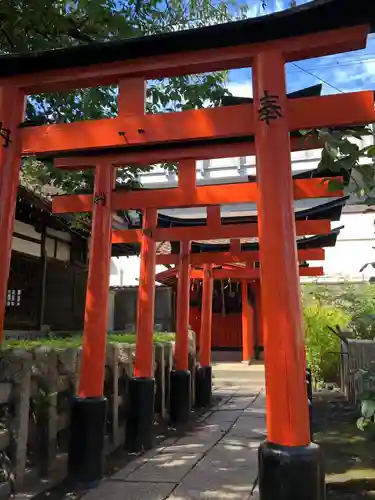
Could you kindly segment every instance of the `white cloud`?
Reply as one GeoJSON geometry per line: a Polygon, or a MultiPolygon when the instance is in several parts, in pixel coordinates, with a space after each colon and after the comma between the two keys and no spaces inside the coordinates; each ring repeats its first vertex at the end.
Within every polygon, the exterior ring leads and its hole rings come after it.
{"type": "Polygon", "coordinates": [[[250,80],[246,81],[236,82],[230,82],[228,85],[228,89],[234,96],[239,97],[252,97],[253,95],[252,88],[252,84],[250,80]]]}

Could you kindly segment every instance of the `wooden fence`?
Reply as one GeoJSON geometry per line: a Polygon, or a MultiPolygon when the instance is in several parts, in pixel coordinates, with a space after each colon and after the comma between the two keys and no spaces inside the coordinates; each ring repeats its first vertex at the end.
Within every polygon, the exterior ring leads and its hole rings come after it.
{"type": "MultiPolygon", "coordinates": [[[[40,347],[30,351],[20,350],[4,351],[0,359],[0,457],[9,461],[17,490],[35,480],[55,476],[57,470],[64,470],[60,475],[61,480],[66,475],[67,455],[69,443],[70,410],[72,397],[76,394],[79,370],[81,348],[57,349],[40,347]]],[[[135,345],[123,344],[108,344],[107,352],[104,393],[108,401],[108,410],[105,451],[108,455],[125,442],[125,423],[127,412],[127,387],[129,378],[133,375],[133,365],[135,354],[135,345]]],[[[169,407],[169,378],[173,363],[174,343],[154,343],[155,399],[155,419],[167,419],[169,407]]],[[[189,368],[194,374],[195,366],[195,336],[189,341],[189,368]]],[[[3,487],[9,488],[9,483],[0,484],[0,500],[3,487]]]]}
{"type": "Polygon", "coordinates": [[[358,399],[358,395],[362,392],[362,384],[361,379],[356,376],[357,370],[367,368],[372,361],[375,361],[375,340],[367,340],[347,339],[341,342],[341,359],[340,368],[341,388],[350,403],[356,403],[358,399]]]}

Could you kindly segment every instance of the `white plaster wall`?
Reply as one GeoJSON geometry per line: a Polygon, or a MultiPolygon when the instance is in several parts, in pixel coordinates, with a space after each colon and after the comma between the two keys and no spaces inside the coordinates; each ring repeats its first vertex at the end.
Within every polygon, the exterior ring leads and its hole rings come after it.
{"type": "Polygon", "coordinates": [[[55,237],[61,240],[63,240],[69,242],[71,241],[71,234],[53,229],[54,228],[47,228],[46,231],[47,234],[55,237]]]}
{"type": "Polygon", "coordinates": [[[51,239],[53,238],[46,237],[46,241],[45,245],[46,253],[47,257],[54,258],[55,254],[55,240],[51,239]]]}
{"type": "MultiPolygon", "coordinates": [[[[69,262],[70,260],[70,247],[69,243],[71,240],[71,234],[66,233],[49,228],[47,228],[47,234],[54,236],[62,240],[57,242],[57,259],[62,261],[69,262]]],[[[12,250],[29,255],[40,257],[41,255],[41,244],[25,240],[14,236],[12,242],[12,250]]],[[[37,240],[41,241],[41,233],[36,232],[33,226],[24,223],[16,220],[14,227],[14,233],[30,237],[37,240]]],[[[47,236],[46,239],[46,252],[48,257],[54,257],[55,241],[47,236]]]]}
{"type": "Polygon", "coordinates": [[[375,269],[370,266],[360,273],[360,270],[364,264],[371,262],[375,262],[375,228],[374,223],[375,217],[375,213],[359,213],[345,214],[344,212],[339,223],[335,223],[335,225],[345,225],[339,234],[335,248],[325,248],[326,257],[324,262],[315,262],[310,265],[323,265],[325,273],[325,278],[319,278],[318,281],[348,279],[353,281],[362,280],[368,280],[371,276],[375,276],[375,269]]]}
{"type": "Polygon", "coordinates": [[[33,226],[27,224],[19,221],[15,219],[14,228],[14,233],[22,234],[23,235],[36,239],[41,240],[41,233],[38,233],[33,226]]]}
{"type": "MultiPolygon", "coordinates": [[[[12,250],[24,253],[33,256],[40,257],[41,253],[41,245],[35,242],[27,241],[17,237],[13,237],[12,244],[12,250]]],[[[14,224],[14,233],[27,236],[41,241],[41,234],[35,231],[34,227],[24,223],[16,220],[14,224]]]]}
{"type": "MultiPolygon", "coordinates": [[[[136,286],[139,284],[140,264],[140,259],[137,255],[128,257],[112,258],[111,266],[110,271],[110,286],[136,286]]],[[[156,268],[156,273],[166,270],[165,266],[157,265],[156,268]]]]}
{"type": "Polygon", "coordinates": [[[58,241],[57,244],[57,248],[56,257],[57,259],[65,262],[69,262],[70,260],[70,246],[69,244],[58,241]]]}
{"type": "Polygon", "coordinates": [[[39,257],[41,256],[41,246],[40,244],[24,240],[21,239],[16,237],[13,237],[12,244],[12,250],[23,253],[25,254],[34,256],[39,257]]]}

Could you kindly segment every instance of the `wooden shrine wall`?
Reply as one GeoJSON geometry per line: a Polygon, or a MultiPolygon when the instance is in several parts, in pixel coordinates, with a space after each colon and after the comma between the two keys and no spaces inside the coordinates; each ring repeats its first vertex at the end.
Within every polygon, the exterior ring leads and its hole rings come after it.
{"type": "MultiPolygon", "coordinates": [[[[215,287],[213,297],[212,332],[212,349],[221,350],[242,350],[242,320],[241,287],[236,284],[221,289],[221,285],[220,281],[215,281],[215,287]]],[[[197,335],[197,347],[199,347],[199,340],[201,323],[201,317],[200,306],[202,298],[202,291],[201,286],[194,286],[191,292],[190,309],[190,325],[197,335]]],[[[253,306],[254,314],[254,343],[256,346],[263,347],[263,340],[262,329],[258,327],[259,319],[261,316],[260,305],[256,291],[257,286],[255,283],[250,299],[253,306]]]]}
{"type": "Polygon", "coordinates": [[[42,324],[49,325],[53,331],[82,331],[83,327],[87,274],[85,267],[78,266],[52,259],[47,259],[46,266],[46,282],[44,300],[44,309],[43,320],[41,315],[42,303],[42,272],[43,260],[37,257],[13,251],[12,254],[10,275],[8,285],[8,295],[6,305],[5,329],[12,330],[39,330],[42,324]]]}
{"type": "Polygon", "coordinates": [[[13,251],[11,261],[8,285],[8,293],[6,301],[5,329],[34,330],[39,329],[40,314],[41,306],[41,289],[42,261],[40,258],[13,251]]]}
{"type": "Polygon", "coordinates": [[[84,267],[67,264],[51,259],[47,260],[44,324],[50,325],[52,330],[59,331],[75,332],[83,330],[86,291],[87,277],[87,271],[84,267]]]}
{"type": "MultiPolygon", "coordinates": [[[[242,321],[241,314],[237,313],[231,313],[224,315],[220,313],[213,313],[212,318],[212,349],[235,349],[242,350],[242,321]]],[[[190,307],[190,326],[197,335],[196,339],[197,343],[197,347],[199,347],[200,329],[201,314],[198,308],[190,307]]]]}

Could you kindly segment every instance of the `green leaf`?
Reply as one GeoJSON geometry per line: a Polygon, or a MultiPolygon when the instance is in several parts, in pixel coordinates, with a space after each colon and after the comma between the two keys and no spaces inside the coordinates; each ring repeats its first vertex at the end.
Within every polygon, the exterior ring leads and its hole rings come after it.
{"type": "Polygon", "coordinates": [[[338,147],[327,144],[326,143],[325,147],[327,151],[334,161],[335,160],[336,160],[338,156],[339,152],[338,147]]]}
{"type": "Polygon", "coordinates": [[[356,166],[356,171],[359,172],[365,182],[369,185],[370,181],[374,179],[375,171],[375,165],[371,165],[361,164],[356,166]]]}
{"type": "Polygon", "coordinates": [[[375,157],[375,144],[374,146],[370,146],[366,148],[365,147],[365,152],[367,156],[371,157],[375,157]]]}
{"type": "Polygon", "coordinates": [[[343,183],[339,181],[336,179],[327,179],[329,180],[328,185],[329,191],[332,192],[334,192],[343,189],[343,183]]]}
{"type": "Polygon", "coordinates": [[[361,417],[357,419],[357,428],[362,431],[364,431],[366,426],[366,422],[364,417],[361,417]]]}
{"type": "Polygon", "coordinates": [[[339,147],[341,152],[346,155],[356,154],[359,150],[359,149],[358,145],[353,143],[348,140],[346,140],[342,142],[339,147]]]}
{"type": "Polygon", "coordinates": [[[361,412],[363,417],[367,419],[368,419],[372,418],[375,413],[375,401],[371,400],[363,400],[361,403],[361,412]]]}
{"type": "Polygon", "coordinates": [[[372,130],[368,127],[352,127],[354,128],[347,129],[343,131],[343,135],[350,136],[354,137],[360,140],[365,136],[369,136],[373,135],[373,134],[372,130]]]}
{"type": "Polygon", "coordinates": [[[332,147],[333,146],[339,146],[342,141],[342,135],[331,131],[327,129],[320,129],[318,133],[320,137],[324,142],[332,147]]]}
{"type": "Polygon", "coordinates": [[[322,154],[320,163],[318,168],[330,170],[334,164],[334,160],[331,155],[327,150],[325,147],[322,151],[322,154]]]}
{"type": "Polygon", "coordinates": [[[354,376],[354,380],[356,380],[356,381],[360,379],[365,373],[366,375],[366,370],[362,369],[359,369],[355,371],[354,376]]]}

